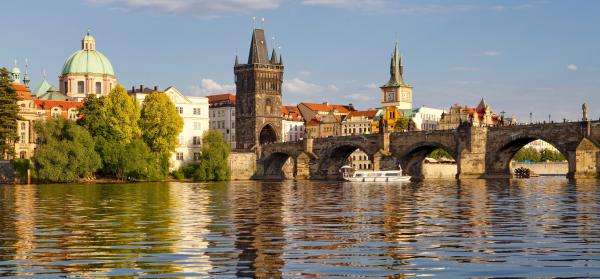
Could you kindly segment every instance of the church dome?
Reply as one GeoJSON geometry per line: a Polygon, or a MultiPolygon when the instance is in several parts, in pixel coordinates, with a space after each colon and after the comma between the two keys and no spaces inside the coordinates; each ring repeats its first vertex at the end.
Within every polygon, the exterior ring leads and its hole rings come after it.
{"type": "Polygon", "coordinates": [[[115,76],[115,74],[111,63],[109,59],[101,53],[95,49],[95,39],[88,33],[82,40],[82,49],[74,53],[65,61],[62,72],[62,75],[73,74],[91,74],[115,76]]]}

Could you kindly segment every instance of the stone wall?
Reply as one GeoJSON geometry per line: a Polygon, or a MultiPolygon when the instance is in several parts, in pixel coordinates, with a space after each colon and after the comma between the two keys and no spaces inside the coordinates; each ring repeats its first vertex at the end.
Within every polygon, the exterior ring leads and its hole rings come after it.
{"type": "Polygon", "coordinates": [[[424,163],[423,166],[423,175],[425,179],[455,179],[457,172],[457,164],[432,164],[424,163]]]}
{"type": "Polygon", "coordinates": [[[231,152],[229,156],[229,163],[231,170],[231,180],[247,180],[252,179],[256,172],[257,172],[256,155],[254,152],[239,152],[231,152]]]}
{"type": "Polygon", "coordinates": [[[0,161],[0,184],[13,184],[15,180],[15,174],[14,170],[10,161],[0,161]]]}
{"type": "Polygon", "coordinates": [[[542,175],[565,175],[569,172],[569,167],[567,162],[560,162],[556,163],[552,162],[546,163],[526,163],[516,162],[512,161],[511,164],[511,173],[513,173],[516,168],[522,167],[527,168],[531,170],[535,173],[542,175]]]}

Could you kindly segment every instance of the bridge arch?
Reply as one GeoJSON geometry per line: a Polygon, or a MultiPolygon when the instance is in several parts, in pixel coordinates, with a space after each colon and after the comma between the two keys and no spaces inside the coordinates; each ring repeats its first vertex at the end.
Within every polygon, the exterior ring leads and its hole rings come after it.
{"type": "Polygon", "coordinates": [[[341,177],[340,168],[346,164],[349,156],[355,151],[360,149],[368,155],[369,160],[373,160],[373,157],[376,151],[372,150],[369,146],[363,145],[359,143],[353,142],[341,142],[334,145],[320,153],[320,160],[318,168],[320,174],[325,177],[333,179],[341,177]]]}
{"type": "Polygon", "coordinates": [[[402,168],[404,173],[413,177],[413,178],[420,179],[424,178],[423,169],[423,163],[426,157],[435,150],[439,148],[443,149],[456,159],[458,157],[457,150],[439,142],[429,141],[424,142],[420,142],[412,145],[404,149],[400,153],[396,155],[402,168]]]}
{"type": "Polygon", "coordinates": [[[276,180],[293,179],[294,177],[294,171],[295,159],[293,155],[285,152],[277,151],[279,152],[274,152],[267,155],[262,159],[263,173],[262,177],[268,179],[278,179],[276,180]]]}
{"type": "Polygon", "coordinates": [[[510,177],[512,172],[511,167],[511,161],[518,151],[528,144],[534,141],[539,140],[545,141],[554,147],[565,157],[568,162],[569,168],[569,173],[575,171],[575,166],[573,160],[569,157],[570,150],[575,148],[564,142],[558,139],[549,138],[545,136],[536,134],[521,134],[519,135],[514,135],[504,140],[494,143],[488,145],[486,160],[486,175],[489,177],[510,177]]]}

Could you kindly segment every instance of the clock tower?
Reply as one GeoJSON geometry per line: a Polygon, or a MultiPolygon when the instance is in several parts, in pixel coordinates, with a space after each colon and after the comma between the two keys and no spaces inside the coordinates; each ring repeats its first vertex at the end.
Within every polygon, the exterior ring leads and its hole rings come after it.
{"type": "Polygon", "coordinates": [[[391,58],[390,73],[390,79],[385,85],[381,86],[381,97],[382,107],[395,107],[401,110],[408,109],[412,109],[412,87],[405,82],[403,78],[403,63],[397,42],[391,58]]]}

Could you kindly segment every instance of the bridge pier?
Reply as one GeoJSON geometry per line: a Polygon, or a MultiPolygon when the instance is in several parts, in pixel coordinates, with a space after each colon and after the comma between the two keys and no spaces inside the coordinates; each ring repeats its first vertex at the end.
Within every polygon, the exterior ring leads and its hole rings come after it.
{"type": "Polygon", "coordinates": [[[570,151],[568,155],[569,167],[569,171],[567,175],[570,178],[596,178],[600,177],[599,173],[600,169],[600,148],[590,140],[588,138],[584,138],[577,147],[575,151],[570,151]]]}
{"type": "Polygon", "coordinates": [[[486,161],[487,145],[486,147],[488,130],[489,129],[481,127],[470,127],[458,128],[463,129],[464,133],[461,133],[458,138],[458,155],[456,159],[457,167],[457,179],[483,178],[486,174],[486,161]]]}

